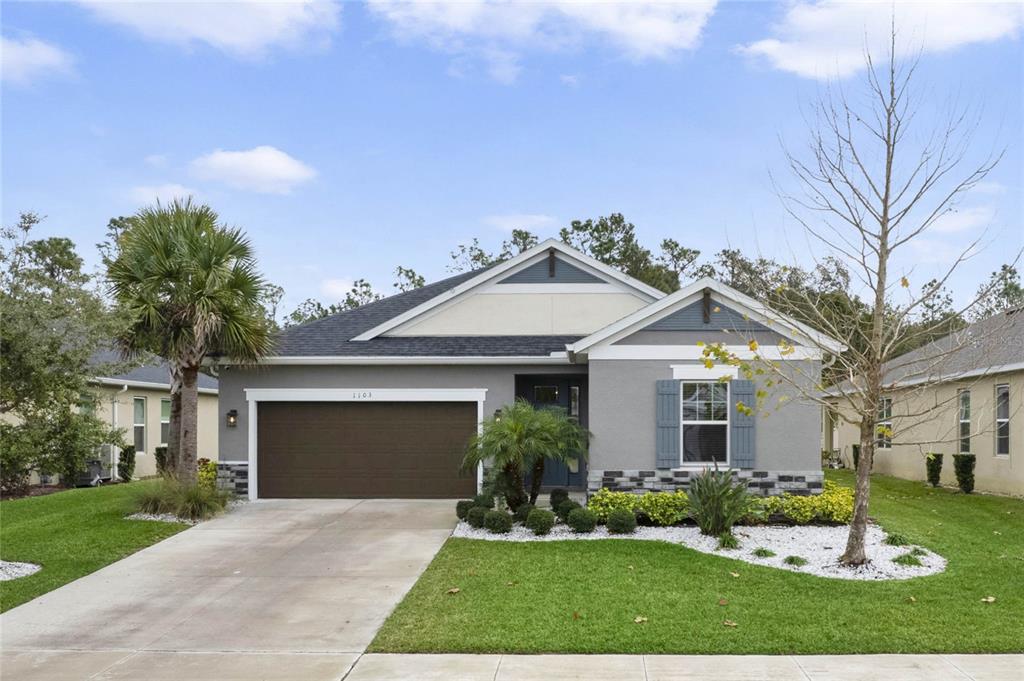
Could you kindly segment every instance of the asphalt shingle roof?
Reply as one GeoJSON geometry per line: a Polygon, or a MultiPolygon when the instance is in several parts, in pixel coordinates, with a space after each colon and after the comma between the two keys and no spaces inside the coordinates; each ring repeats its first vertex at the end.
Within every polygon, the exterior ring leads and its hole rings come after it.
{"type": "Polygon", "coordinates": [[[349,356],[353,357],[384,356],[408,357],[423,356],[538,356],[566,350],[565,346],[578,340],[581,336],[404,336],[379,337],[366,341],[351,341],[350,339],[439,295],[480,274],[483,268],[451,277],[414,290],[402,293],[347,311],[283,330],[277,337],[276,346],[272,353],[276,356],[349,356]]]}
{"type": "MultiPolygon", "coordinates": [[[[154,357],[140,365],[130,368],[132,363],[125,362],[115,349],[100,350],[91,357],[90,363],[102,372],[96,378],[161,384],[170,389],[169,366],[167,362],[158,357],[154,357]],[[108,371],[112,366],[114,371],[108,371]]],[[[218,380],[200,372],[197,382],[198,388],[218,390],[218,380]]]]}

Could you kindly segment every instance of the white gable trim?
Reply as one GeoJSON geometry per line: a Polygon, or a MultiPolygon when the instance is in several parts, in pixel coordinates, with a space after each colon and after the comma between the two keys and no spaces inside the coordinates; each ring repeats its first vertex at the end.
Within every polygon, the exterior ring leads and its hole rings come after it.
{"type": "Polygon", "coordinates": [[[651,302],[665,298],[664,293],[585,255],[556,239],[549,239],[506,261],[494,266],[477,276],[393,318],[354,337],[351,341],[363,341],[370,340],[402,325],[441,305],[451,301],[482,285],[534,264],[544,258],[549,250],[553,249],[597,275],[623,284],[639,297],[647,302],[651,302]]]}
{"type": "Polygon", "coordinates": [[[706,276],[614,323],[567,347],[570,353],[585,353],[595,346],[610,344],[683,308],[700,300],[704,289],[709,289],[720,296],[722,302],[728,303],[749,318],[798,342],[810,341],[814,346],[834,352],[840,352],[846,349],[842,343],[778,312],[740,292],[706,276]]]}

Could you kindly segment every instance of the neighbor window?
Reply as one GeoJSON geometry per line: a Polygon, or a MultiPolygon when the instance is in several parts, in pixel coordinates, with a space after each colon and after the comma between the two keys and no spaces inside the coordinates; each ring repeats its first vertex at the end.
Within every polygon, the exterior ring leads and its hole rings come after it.
{"type": "Polygon", "coordinates": [[[545,404],[557,403],[559,398],[558,386],[553,385],[539,385],[533,387],[534,403],[545,404]]]}
{"type": "Polygon", "coordinates": [[[133,400],[133,425],[134,445],[137,453],[144,453],[146,445],[146,397],[135,397],[133,400]]]}
{"type": "Polygon", "coordinates": [[[682,441],[682,464],[694,464],[718,462],[723,463],[727,461],[729,416],[728,399],[728,384],[716,382],[683,382],[681,399],[682,441]]]}
{"type": "Polygon", "coordinates": [[[166,446],[168,442],[170,427],[171,399],[161,399],[160,433],[160,444],[166,446]]]}
{"type": "Polygon", "coordinates": [[[571,417],[580,417],[580,386],[570,386],[569,391],[569,408],[568,415],[571,417]]]}
{"type": "Polygon", "coordinates": [[[1005,456],[1010,454],[1010,413],[1009,386],[1005,384],[996,386],[995,424],[996,432],[996,455],[1001,455],[1005,456]]]}
{"type": "Polygon", "coordinates": [[[876,423],[876,430],[877,436],[876,443],[876,447],[880,449],[890,449],[892,445],[892,399],[882,397],[878,409],[878,419],[876,423]]]}
{"type": "Polygon", "coordinates": [[[969,390],[961,390],[959,393],[959,415],[958,419],[959,423],[959,453],[970,453],[971,449],[971,394],[969,390]]]}

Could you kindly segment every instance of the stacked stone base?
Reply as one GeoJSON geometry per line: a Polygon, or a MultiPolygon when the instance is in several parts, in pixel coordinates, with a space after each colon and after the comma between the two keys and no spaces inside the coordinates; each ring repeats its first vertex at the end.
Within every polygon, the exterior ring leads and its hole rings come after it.
{"type": "MultiPolygon", "coordinates": [[[[665,491],[688,490],[690,479],[702,473],[701,469],[680,468],[676,469],[622,470],[589,470],[588,475],[588,493],[593,493],[602,488],[614,491],[625,491],[640,494],[650,491],[665,491]]],[[[761,496],[771,496],[786,493],[801,496],[817,494],[822,491],[824,476],[823,471],[778,471],[735,469],[731,471],[735,478],[746,481],[750,493],[761,496]]]]}
{"type": "Polygon", "coordinates": [[[217,467],[217,484],[218,488],[234,492],[237,496],[244,497],[248,497],[248,463],[224,463],[218,462],[217,467]]]}

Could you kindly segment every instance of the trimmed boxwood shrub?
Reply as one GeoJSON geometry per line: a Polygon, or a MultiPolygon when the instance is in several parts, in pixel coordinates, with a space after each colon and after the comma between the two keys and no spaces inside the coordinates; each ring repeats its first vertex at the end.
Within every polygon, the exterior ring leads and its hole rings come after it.
{"type": "Polygon", "coordinates": [[[934,487],[939,487],[941,476],[941,471],[943,463],[943,454],[939,453],[928,453],[926,456],[926,465],[927,481],[934,487]]]}
{"type": "Polygon", "coordinates": [[[632,511],[620,508],[612,511],[607,516],[606,523],[609,533],[614,534],[630,534],[635,531],[637,524],[635,515],[632,511]]]}
{"type": "Polygon", "coordinates": [[[495,506],[495,499],[493,495],[483,494],[479,494],[474,497],[473,501],[474,505],[487,509],[493,509],[495,506]]]}
{"type": "Polygon", "coordinates": [[[489,510],[481,506],[474,506],[468,511],[466,521],[467,519],[468,524],[475,528],[479,528],[483,527],[485,516],[489,510]]]}
{"type": "Polygon", "coordinates": [[[573,500],[569,499],[565,499],[555,508],[555,512],[559,519],[565,522],[572,511],[581,507],[581,505],[573,500]]]}
{"type": "Polygon", "coordinates": [[[157,474],[161,476],[167,474],[167,460],[168,446],[159,446],[154,449],[154,455],[157,474]]]}
{"type": "Polygon", "coordinates": [[[567,523],[574,533],[582,534],[592,532],[597,524],[597,516],[591,511],[582,507],[578,507],[571,510],[567,517],[567,523]]]}
{"type": "Polygon", "coordinates": [[[551,530],[555,522],[555,514],[547,510],[534,508],[527,516],[525,524],[534,534],[540,536],[548,534],[551,530]]]}
{"type": "Polygon", "coordinates": [[[512,528],[513,523],[511,515],[505,512],[496,510],[490,510],[485,513],[483,523],[485,528],[492,533],[497,534],[504,534],[509,532],[512,528]]]}
{"type": "Polygon", "coordinates": [[[569,499],[569,494],[567,490],[563,488],[554,488],[549,495],[549,500],[551,509],[556,510],[562,502],[569,499]]]}
{"type": "Polygon", "coordinates": [[[475,505],[473,500],[459,500],[456,505],[456,514],[459,520],[466,520],[469,510],[475,505]]]}
{"type": "Polygon", "coordinates": [[[528,503],[523,503],[515,511],[513,515],[515,521],[524,523],[529,514],[536,507],[532,504],[528,503]]]}
{"type": "Polygon", "coordinates": [[[131,481],[133,477],[136,463],[136,451],[134,445],[128,445],[121,448],[118,459],[118,475],[121,481],[126,483],[131,481]]]}
{"type": "Polygon", "coordinates": [[[970,454],[953,454],[954,470],[958,485],[961,491],[969,495],[974,490],[974,482],[975,456],[970,454]]]}

